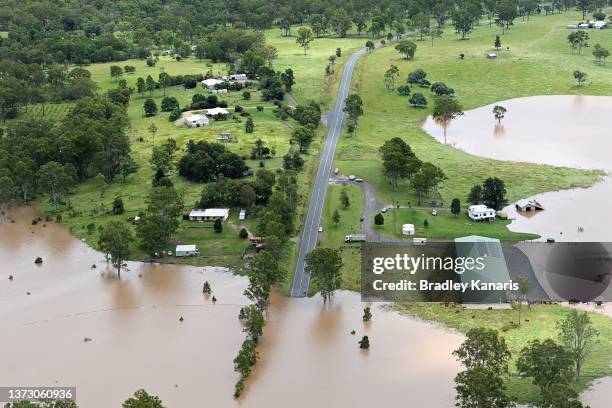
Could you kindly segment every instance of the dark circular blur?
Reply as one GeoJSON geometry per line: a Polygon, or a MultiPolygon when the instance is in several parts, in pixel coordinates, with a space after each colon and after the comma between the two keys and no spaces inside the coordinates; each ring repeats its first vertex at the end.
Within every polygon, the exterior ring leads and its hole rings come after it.
{"type": "Polygon", "coordinates": [[[549,254],[546,267],[548,281],[551,287],[561,299],[568,301],[588,302],[596,299],[601,296],[610,283],[611,278],[612,258],[605,246],[597,242],[584,242],[580,243],[556,243],[549,254]]]}

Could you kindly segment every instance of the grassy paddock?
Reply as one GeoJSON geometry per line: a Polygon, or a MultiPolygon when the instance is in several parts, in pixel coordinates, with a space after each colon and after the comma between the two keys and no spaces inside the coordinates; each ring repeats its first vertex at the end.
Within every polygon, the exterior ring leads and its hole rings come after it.
{"type": "MultiPolygon", "coordinates": [[[[472,328],[485,327],[496,329],[505,339],[512,354],[510,368],[511,374],[505,381],[511,396],[521,403],[525,403],[538,401],[539,393],[537,387],[532,384],[530,379],[521,379],[516,373],[515,362],[521,349],[531,340],[550,338],[556,339],[558,335],[556,322],[565,318],[569,311],[568,307],[548,305],[535,305],[529,310],[523,306],[521,326],[517,328],[507,329],[509,322],[516,322],[518,315],[517,310],[463,310],[460,305],[451,305],[447,307],[437,303],[399,303],[394,306],[399,312],[427,320],[439,322],[445,326],[465,333],[472,328]]],[[[610,318],[604,315],[596,313],[589,313],[594,325],[600,332],[597,345],[584,365],[581,382],[572,384],[577,391],[582,391],[586,389],[591,381],[597,378],[612,375],[612,369],[610,365],[612,353],[612,322],[610,318]]]]}
{"type": "MultiPolygon", "coordinates": [[[[364,57],[361,82],[353,85],[364,101],[364,114],[355,135],[344,134],[337,150],[336,164],[343,173],[358,175],[374,185],[380,202],[416,203],[417,199],[406,182],[394,191],[382,174],[378,148],[385,140],[395,136],[403,137],[422,160],[433,162],[444,170],[448,178],[440,187],[440,193],[446,205],[454,197],[464,200],[471,186],[480,183],[488,176],[498,176],[507,182],[508,199],[513,200],[541,192],[591,185],[602,172],[523,163],[506,162],[477,157],[439,143],[421,129],[421,123],[431,111],[432,100],[429,90],[413,87],[412,92],[422,92],[429,100],[429,107],[424,109],[409,108],[408,99],[386,90],[383,81],[384,72],[392,64],[398,66],[400,73],[397,83],[404,83],[409,72],[421,67],[426,71],[431,82],[442,81],[455,89],[457,97],[467,109],[515,97],[546,94],[584,94],[607,95],[612,94],[612,66],[595,66],[589,49],[584,50],[583,55],[572,55],[566,40],[567,33],[566,24],[579,19],[579,13],[571,11],[560,15],[532,17],[530,21],[518,20],[507,34],[501,36],[500,27],[484,25],[477,27],[467,40],[459,40],[450,26],[445,27],[443,36],[434,43],[434,47],[427,41],[417,41],[418,47],[414,60],[407,61],[392,47],[380,48],[364,57]],[[585,86],[577,88],[571,74],[577,68],[589,73],[590,82],[585,86]],[[484,53],[494,50],[493,44],[496,34],[500,34],[503,45],[496,60],[485,59],[484,53]],[[461,53],[466,54],[463,61],[457,56],[461,53]]],[[[589,30],[591,44],[601,42],[604,46],[612,40],[612,30],[589,30]]]]}
{"type": "Polygon", "coordinates": [[[469,219],[464,212],[456,216],[448,210],[438,210],[437,215],[433,217],[430,210],[401,208],[388,210],[384,215],[385,221],[384,225],[374,227],[380,234],[396,238],[402,238],[402,224],[414,224],[416,236],[434,239],[449,240],[468,235],[479,235],[506,240],[527,240],[537,238],[537,234],[517,233],[510,231],[506,228],[510,221],[498,219],[494,222],[475,222],[469,219]],[[426,219],[429,226],[423,225],[426,219]]]}

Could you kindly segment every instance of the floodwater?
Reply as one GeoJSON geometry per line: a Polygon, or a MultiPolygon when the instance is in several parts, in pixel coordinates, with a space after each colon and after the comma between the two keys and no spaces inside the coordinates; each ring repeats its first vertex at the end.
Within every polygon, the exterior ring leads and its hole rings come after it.
{"type": "MultiPolygon", "coordinates": [[[[526,97],[503,101],[468,111],[448,126],[446,139],[448,144],[472,154],[500,160],[519,161],[587,169],[599,169],[612,172],[612,136],[609,125],[609,116],[612,111],[612,97],[602,96],[557,96],[526,97]],[[491,112],[495,105],[502,105],[508,110],[499,125],[491,112]]],[[[546,210],[525,214],[516,212],[513,203],[503,210],[513,221],[508,227],[512,231],[537,233],[544,238],[553,238],[559,241],[610,241],[612,237],[612,218],[604,215],[609,213],[609,204],[612,200],[612,177],[605,177],[590,188],[548,192],[525,198],[536,198],[546,210]]],[[[444,142],[443,128],[429,116],[422,127],[440,142],[444,142]]]]}
{"type": "Polygon", "coordinates": [[[267,318],[265,334],[258,347],[261,357],[249,379],[243,397],[237,401],[232,399],[233,387],[239,376],[233,370],[232,362],[244,337],[237,317],[240,306],[247,302],[242,293],[248,281],[222,270],[184,266],[131,263],[119,280],[113,270],[107,270],[103,256],[72,237],[63,226],[52,223],[31,224],[34,210],[22,208],[11,211],[15,223],[0,220],[0,319],[4,325],[0,339],[0,385],[22,386],[76,386],[79,406],[86,408],[116,408],[139,387],[159,396],[168,408],[204,405],[214,407],[292,407],[337,406],[370,407],[374,404],[387,407],[401,407],[409,400],[414,405],[441,408],[452,407],[454,399],[453,379],[460,367],[450,353],[462,342],[462,336],[375,306],[373,321],[365,325],[361,320],[363,306],[357,293],[339,291],[331,305],[324,306],[320,298],[288,299],[274,293],[267,318]],[[201,295],[204,280],[210,281],[217,304],[201,295]],[[358,349],[357,341],[364,333],[370,337],[371,348],[366,351],[358,349]],[[33,264],[37,255],[43,258],[43,265],[33,264]]]}

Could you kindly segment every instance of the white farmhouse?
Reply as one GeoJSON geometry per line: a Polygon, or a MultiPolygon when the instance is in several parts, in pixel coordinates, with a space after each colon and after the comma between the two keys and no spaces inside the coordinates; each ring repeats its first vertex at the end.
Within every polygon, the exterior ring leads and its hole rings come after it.
{"type": "Polygon", "coordinates": [[[209,120],[207,116],[199,114],[193,114],[195,115],[187,116],[185,119],[185,124],[188,126],[193,127],[197,127],[208,126],[209,124],[209,120]]]}
{"type": "Polygon", "coordinates": [[[245,74],[233,74],[229,76],[229,80],[232,81],[239,83],[243,83],[248,81],[247,75],[245,74]]]}
{"type": "Polygon", "coordinates": [[[189,215],[189,219],[192,221],[213,221],[218,220],[225,221],[229,216],[229,209],[225,208],[211,208],[209,209],[192,209],[189,215]]]}
{"type": "Polygon", "coordinates": [[[469,218],[475,221],[494,221],[496,216],[495,209],[489,208],[485,205],[480,204],[478,205],[472,205],[468,207],[468,214],[469,218]]]}
{"type": "Polygon", "coordinates": [[[199,255],[199,251],[196,245],[178,245],[176,246],[175,255],[176,257],[195,256],[199,255]]]}

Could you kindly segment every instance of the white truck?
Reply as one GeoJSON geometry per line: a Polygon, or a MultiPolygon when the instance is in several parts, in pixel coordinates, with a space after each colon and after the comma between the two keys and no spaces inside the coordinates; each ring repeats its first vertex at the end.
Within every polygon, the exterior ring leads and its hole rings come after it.
{"type": "Polygon", "coordinates": [[[366,240],[366,235],[364,234],[350,234],[345,236],[345,242],[349,243],[352,242],[365,242],[366,240]]]}

